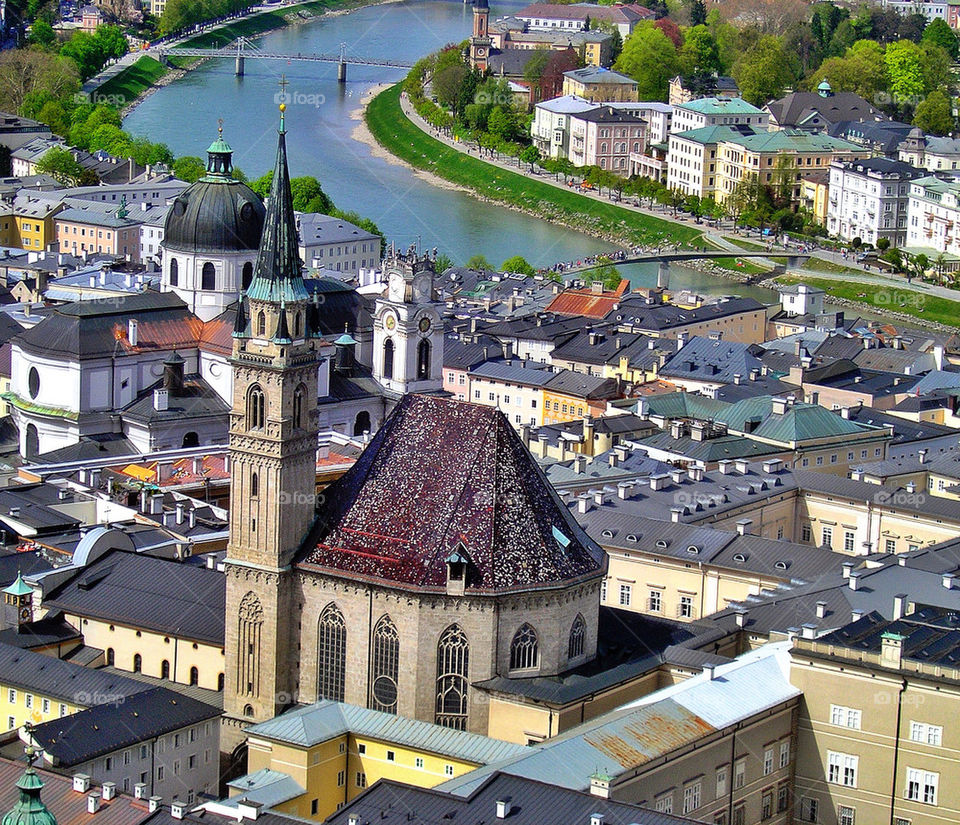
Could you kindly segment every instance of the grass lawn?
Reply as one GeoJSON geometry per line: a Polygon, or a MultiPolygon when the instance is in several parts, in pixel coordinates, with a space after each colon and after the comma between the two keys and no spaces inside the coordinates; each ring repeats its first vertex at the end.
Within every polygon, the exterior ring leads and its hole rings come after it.
{"type": "Polygon", "coordinates": [[[734,236],[723,236],[723,239],[730,243],[736,244],[738,246],[747,251],[755,251],[759,252],[763,251],[767,248],[763,245],[762,245],[748,241],[742,239],[734,236]]]}
{"type": "Polygon", "coordinates": [[[862,270],[835,263],[831,261],[817,258],[810,258],[803,263],[800,268],[806,270],[811,270],[825,272],[830,272],[840,274],[849,274],[862,275],[866,273],[862,270]]]}
{"type": "Polygon", "coordinates": [[[463,154],[424,133],[403,114],[399,101],[401,88],[399,84],[382,92],[371,101],[365,113],[366,124],[376,140],[390,152],[413,166],[470,189],[480,195],[521,209],[549,221],[562,222],[594,236],[611,235],[633,244],[679,243],[688,245],[701,236],[699,230],[635,212],[508,171],[463,154]]]}
{"type": "Polygon", "coordinates": [[[850,283],[825,279],[786,277],[775,279],[780,283],[803,283],[823,289],[828,295],[856,302],[876,310],[889,310],[913,316],[919,319],[954,327],[960,326],[960,298],[956,301],[926,294],[895,284],[886,284],[850,283]]]}
{"type": "Polygon", "coordinates": [[[131,65],[99,87],[97,91],[97,95],[114,95],[125,104],[131,102],[153,85],[166,73],[167,69],[157,60],[149,56],[144,55],[131,65]]]}

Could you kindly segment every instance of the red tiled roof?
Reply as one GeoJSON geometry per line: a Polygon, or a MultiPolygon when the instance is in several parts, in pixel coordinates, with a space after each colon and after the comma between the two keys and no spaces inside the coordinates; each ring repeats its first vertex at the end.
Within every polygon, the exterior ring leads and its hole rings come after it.
{"type": "Polygon", "coordinates": [[[546,311],[562,315],[579,316],[595,319],[603,319],[622,298],[629,285],[629,281],[623,279],[615,292],[605,291],[601,293],[596,293],[589,289],[569,289],[561,293],[546,307],[546,311]]]}

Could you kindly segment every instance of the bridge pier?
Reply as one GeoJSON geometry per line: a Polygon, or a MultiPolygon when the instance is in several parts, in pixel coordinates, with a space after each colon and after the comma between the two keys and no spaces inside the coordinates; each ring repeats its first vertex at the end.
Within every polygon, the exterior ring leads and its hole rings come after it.
{"type": "Polygon", "coordinates": [[[245,60],[244,56],[238,55],[235,62],[235,75],[238,77],[244,77],[245,60]]]}
{"type": "Polygon", "coordinates": [[[666,261],[660,261],[658,265],[657,286],[660,289],[669,289],[669,263],[666,261]]]}
{"type": "Polygon", "coordinates": [[[338,64],[337,81],[342,84],[346,83],[347,77],[347,64],[345,60],[341,59],[338,64]]]}

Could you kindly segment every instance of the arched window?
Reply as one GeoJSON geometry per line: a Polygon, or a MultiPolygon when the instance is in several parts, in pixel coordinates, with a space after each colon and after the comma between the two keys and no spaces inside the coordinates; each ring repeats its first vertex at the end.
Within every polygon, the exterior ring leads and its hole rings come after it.
{"type": "Polygon", "coordinates": [[[399,637],[396,627],[386,614],[378,622],[374,631],[372,658],[372,684],[370,705],[372,709],[397,714],[398,688],[399,637]]]}
{"type": "Polygon", "coordinates": [[[429,340],[424,339],[419,342],[417,354],[417,376],[418,380],[428,379],[430,375],[431,346],[429,340]]]}
{"type": "Polygon", "coordinates": [[[218,674],[217,683],[217,687],[218,691],[223,691],[225,684],[225,674],[221,672],[218,674]]]}
{"type": "Polygon", "coordinates": [[[251,262],[248,262],[243,265],[242,272],[242,278],[241,282],[243,290],[247,290],[249,287],[253,277],[253,266],[251,262]]]}
{"type": "Polygon", "coordinates": [[[209,291],[215,290],[216,286],[216,281],[215,268],[212,262],[208,262],[203,265],[201,273],[201,289],[209,291]]]}
{"type": "Polygon", "coordinates": [[[169,266],[169,282],[171,286],[177,286],[179,279],[179,266],[176,258],[171,258],[169,266]]]}
{"type": "Polygon", "coordinates": [[[161,664],[161,678],[166,679],[170,679],[170,662],[167,660],[163,660],[161,664]]]}
{"type": "Polygon", "coordinates": [[[182,447],[186,448],[199,446],[199,437],[197,432],[191,431],[184,434],[182,441],[182,447]]]}
{"type": "Polygon", "coordinates": [[[247,395],[247,430],[253,430],[263,429],[265,420],[265,396],[258,384],[253,384],[249,389],[247,395]]]}
{"type": "Polygon", "coordinates": [[[342,612],[332,603],[326,606],[321,613],[318,624],[317,658],[318,664],[317,691],[317,699],[327,699],[340,702],[344,701],[346,651],[346,625],[342,612]]]}
{"type": "Polygon", "coordinates": [[[385,379],[392,379],[393,375],[394,357],[394,344],[391,338],[387,338],[383,345],[383,365],[382,374],[385,379]]]}
{"type": "Polygon", "coordinates": [[[260,311],[257,317],[257,335],[260,337],[265,337],[266,333],[266,317],[264,312],[260,311]]]}
{"type": "Polygon", "coordinates": [[[466,635],[458,624],[453,624],[444,631],[438,643],[437,654],[436,712],[435,719],[436,724],[461,730],[466,730],[467,713],[469,646],[466,635]]]}
{"type": "Polygon", "coordinates": [[[259,480],[258,473],[255,472],[251,474],[250,487],[250,496],[253,498],[258,497],[259,493],[259,480]]]}
{"type": "Polygon", "coordinates": [[[304,402],[306,395],[306,386],[302,384],[294,391],[293,402],[293,427],[299,429],[303,427],[304,402]]]}
{"type": "Polygon", "coordinates": [[[296,312],[294,318],[294,338],[300,338],[302,334],[302,315],[300,312],[296,312]]]}
{"type": "Polygon", "coordinates": [[[245,717],[252,718],[254,715],[254,711],[252,705],[247,704],[244,708],[243,713],[245,717]]]}
{"type": "Polygon", "coordinates": [[[39,441],[38,430],[35,424],[29,423],[26,428],[24,453],[25,457],[32,457],[39,454],[39,441]]]}
{"type": "Polygon", "coordinates": [[[263,610],[261,602],[253,592],[248,592],[241,601],[238,612],[238,633],[237,688],[239,695],[259,696],[259,658],[263,620],[263,610]]]}
{"type": "Polygon", "coordinates": [[[195,686],[199,684],[199,672],[197,666],[190,667],[190,677],[189,685],[195,686]]]}
{"type": "Polygon", "coordinates": [[[371,432],[371,422],[370,413],[365,410],[358,412],[355,421],[353,431],[353,436],[360,436],[367,432],[371,432]]]}
{"type": "Polygon", "coordinates": [[[578,614],[573,622],[570,633],[568,647],[568,659],[574,659],[584,654],[585,640],[586,625],[582,615],[578,614]]]}
{"type": "Polygon", "coordinates": [[[142,669],[142,658],[140,654],[135,654],[133,658],[133,672],[140,673],[142,669]]]}
{"type": "Polygon", "coordinates": [[[115,662],[115,652],[113,648],[108,648],[106,652],[106,664],[109,666],[114,666],[115,662]]]}
{"type": "Polygon", "coordinates": [[[517,630],[512,642],[510,654],[510,670],[535,668],[539,666],[539,651],[538,638],[536,632],[532,626],[526,623],[517,630]]]}

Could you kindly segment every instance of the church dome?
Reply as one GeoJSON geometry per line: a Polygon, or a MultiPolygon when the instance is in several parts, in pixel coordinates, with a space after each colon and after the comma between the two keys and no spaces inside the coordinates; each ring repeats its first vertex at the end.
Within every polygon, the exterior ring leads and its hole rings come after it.
{"type": "Polygon", "coordinates": [[[168,211],[164,227],[164,248],[185,252],[216,253],[245,251],[258,249],[264,224],[265,208],[262,200],[250,187],[232,177],[232,149],[223,139],[222,132],[209,148],[206,174],[183,191],[175,200],[168,211]]]}

